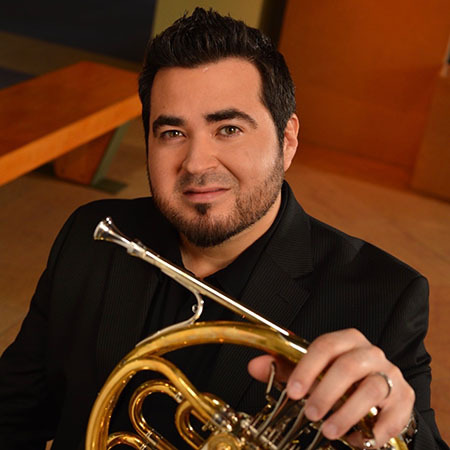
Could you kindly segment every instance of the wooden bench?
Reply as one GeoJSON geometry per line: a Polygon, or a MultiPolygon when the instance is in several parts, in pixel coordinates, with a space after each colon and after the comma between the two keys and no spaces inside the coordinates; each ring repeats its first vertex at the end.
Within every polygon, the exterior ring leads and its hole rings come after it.
{"type": "Polygon", "coordinates": [[[85,184],[95,184],[102,178],[123,133],[123,124],[140,114],[140,104],[137,93],[137,73],[91,62],[81,62],[0,90],[0,186],[46,163],[53,161],[54,171],[58,177],[85,184]]]}

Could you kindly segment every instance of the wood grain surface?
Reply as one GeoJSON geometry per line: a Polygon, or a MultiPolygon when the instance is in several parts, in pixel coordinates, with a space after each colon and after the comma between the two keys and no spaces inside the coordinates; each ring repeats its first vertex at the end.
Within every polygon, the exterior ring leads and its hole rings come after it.
{"type": "Polygon", "coordinates": [[[137,93],[137,73],[92,62],[81,62],[10,87],[0,91],[0,185],[12,180],[100,136],[140,114],[140,105],[137,93]]]}

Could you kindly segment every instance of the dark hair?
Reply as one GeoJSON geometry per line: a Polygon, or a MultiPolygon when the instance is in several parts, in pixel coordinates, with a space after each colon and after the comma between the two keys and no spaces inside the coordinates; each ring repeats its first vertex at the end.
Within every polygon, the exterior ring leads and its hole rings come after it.
{"type": "Polygon", "coordinates": [[[262,81],[262,91],[261,100],[269,111],[275,124],[280,145],[282,145],[284,137],[284,130],[289,119],[295,111],[295,88],[283,56],[277,50],[273,42],[260,31],[228,16],[223,16],[211,9],[207,11],[201,8],[196,8],[190,17],[185,15],[176,21],[168,28],[148,43],[143,66],[139,79],[139,94],[142,104],[142,116],[145,132],[146,143],[148,142],[150,109],[150,96],[152,84],[156,74],[161,68],[176,67],[193,68],[210,62],[214,62],[227,57],[239,57],[253,63],[260,73],[262,81]]]}

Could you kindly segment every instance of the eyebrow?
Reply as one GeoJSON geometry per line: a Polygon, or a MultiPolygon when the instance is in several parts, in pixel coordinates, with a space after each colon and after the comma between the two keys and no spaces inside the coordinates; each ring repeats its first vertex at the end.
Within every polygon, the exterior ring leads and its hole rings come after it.
{"type": "MultiPolygon", "coordinates": [[[[253,128],[257,128],[257,122],[251,116],[244,112],[240,110],[233,108],[227,108],[229,109],[220,110],[213,113],[209,113],[204,116],[207,122],[211,123],[238,118],[242,119],[249,123],[253,128]]],[[[154,121],[152,125],[152,131],[155,136],[159,128],[166,126],[181,126],[185,125],[185,121],[182,117],[167,115],[159,115],[154,121]]]]}
{"type": "Polygon", "coordinates": [[[154,135],[156,134],[157,130],[163,126],[167,125],[170,126],[181,126],[185,124],[185,121],[181,117],[165,115],[159,115],[155,120],[152,125],[152,130],[154,135]]]}
{"type": "Polygon", "coordinates": [[[205,115],[206,121],[210,123],[226,120],[238,118],[242,119],[249,123],[253,128],[257,128],[257,122],[251,116],[244,112],[240,110],[233,108],[228,109],[220,110],[216,112],[205,115]]]}

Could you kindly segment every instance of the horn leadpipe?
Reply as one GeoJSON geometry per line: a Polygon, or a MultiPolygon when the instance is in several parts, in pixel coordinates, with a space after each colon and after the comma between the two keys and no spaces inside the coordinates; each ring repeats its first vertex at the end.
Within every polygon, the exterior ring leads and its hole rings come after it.
{"type": "MultiPolygon", "coordinates": [[[[108,241],[124,247],[130,255],[137,257],[155,266],[167,275],[188,289],[192,292],[196,292],[206,296],[217,302],[226,308],[255,323],[264,325],[285,336],[294,336],[291,332],[279,326],[250,309],[246,307],[224,293],[205,282],[201,281],[185,270],[168,261],[151,250],[138,241],[129,239],[115,226],[111,218],[109,217],[99,223],[94,232],[94,239],[108,241]]],[[[301,345],[297,348],[303,353],[307,352],[301,345]]]]}

